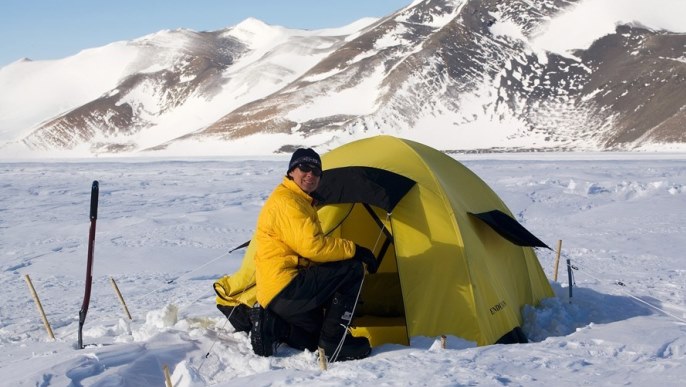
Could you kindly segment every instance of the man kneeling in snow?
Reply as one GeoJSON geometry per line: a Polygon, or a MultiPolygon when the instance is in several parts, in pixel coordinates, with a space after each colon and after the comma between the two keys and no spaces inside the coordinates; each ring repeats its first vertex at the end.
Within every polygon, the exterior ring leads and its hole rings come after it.
{"type": "Polygon", "coordinates": [[[324,235],[314,204],[313,193],[319,185],[322,169],[320,156],[313,149],[297,149],[292,156],[286,175],[267,200],[259,215],[254,240],[257,244],[254,257],[256,270],[257,306],[249,310],[251,326],[251,343],[256,354],[269,357],[279,343],[285,342],[291,347],[314,351],[319,345],[330,360],[333,356],[338,360],[360,359],[369,355],[371,348],[367,338],[350,336],[348,329],[364,274],[364,263],[371,274],[377,271],[378,263],[371,251],[348,240],[324,235]],[[342,340],[343,344],[337,356],[333,355],[342,340]]]}

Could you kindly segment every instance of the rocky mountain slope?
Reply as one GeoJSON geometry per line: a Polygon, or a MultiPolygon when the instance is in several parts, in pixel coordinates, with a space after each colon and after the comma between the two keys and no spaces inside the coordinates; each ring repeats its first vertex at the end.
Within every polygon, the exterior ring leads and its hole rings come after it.
{"type": "MultiPolygon", "coordinates": [[[[59,149],[103,153],[158,151],[182,153],[186,150],[233,143],[257,153],[291,150],[293,146],[304,145],[326,148],[376,133],[393,134],[422,141],[447,151],[685,149],[686,131],[686,35],[624,23],[586,48],[561,54],[542,49],[534,42],[552,20],[575,6],[576,0],[423,0],[379,20],[365,20],[338,30],[300,31],[271,26],[250,18],[237,26],[214,32],[166,31],[122,44],[133,53],[121,72],[125,75],[99,95],[52,116],[44,117],[27,131],[25,125],[12,130],[22,134],[6,143],[41,151],[59,149]]],[[[15,63],[0,70],[0,84],[27,63],[15,63]]],[[[113,55],[106,46],[99,55],[113,55]]]]}

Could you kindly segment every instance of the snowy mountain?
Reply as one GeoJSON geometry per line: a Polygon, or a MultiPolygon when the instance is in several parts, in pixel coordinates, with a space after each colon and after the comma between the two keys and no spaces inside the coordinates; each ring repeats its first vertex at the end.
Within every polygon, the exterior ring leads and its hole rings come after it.
{"type": "Polygon", "coordinates": [[[417,140],[446,151],[552,150],[686,150],[686,23],[674,21],[685,7],[674,0],[630,16],[627,11],[640,1],[605,1],[606,10],[600,13],[594,0],[422,0],[379,20],[366,19],[339,29],[309,31],[286,29],[249,19],[233,27],[214,32],[167,31],[82,52],[64,60],[39,62],[19,61],[0,69],[0,146],[6,154],[61,152],[65,154],[136,153],[143,151],[170,154],[254,154],[287,151],[298,145],[318,146],[322,151],[370,134],[387,133],[417,140]],[[579,47],[554,48],[551,42],[570,41],[583,31],[589,42],[579,47]],[[612,30],[598,29],[611,20],[612,30]],[[658,11],[663,18],[650,18],[658,11]],[[571,19],[573,28],[563,28],[571,19]]]}

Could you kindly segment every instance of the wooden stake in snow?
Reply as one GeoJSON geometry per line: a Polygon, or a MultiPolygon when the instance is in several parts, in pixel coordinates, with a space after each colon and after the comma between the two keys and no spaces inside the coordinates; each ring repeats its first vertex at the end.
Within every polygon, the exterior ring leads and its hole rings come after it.
{"type": "Polygon", "coordinates": [[[322,371],[326,371],[328,367],[327,364],[327,359],[323,348],[319,347],[318,349],[319,357],[319,362],[320,368],[322,371]]]}
{"type": "Polygon", "coordinates": [[[164,374],[166,387],[173,387],[173,385],[171,381],[169,368],[165,363],[163,366],[163,372],[164,374]]]}
{"type": "Polygon", "coordinates": [[[24,277],[31,292],[36,305],[39,312],[41,316],[46,330],[51,339],[55,341],[55,337],[48,321],[41,303],[33,285],[28,274],[24,277]]]}
{"type": "Polygon", "coordinates": [[[558,271],[559,263],[561,252],[562,240],[558,240],[558,242],[556,256],[554,267],[554,281],[558,282],[557,281],[558,277],[558,271]]]}
{"type": "Polygon", "coordinates": [[[114,279],[115,278],[110,277],[110,281],[114,289],[114,290],[118,297],[121,304],[122,304],[124,311],[126,314],[129,320],[133,320],[130,314],[127,306],[119,289],[114,279]]]}

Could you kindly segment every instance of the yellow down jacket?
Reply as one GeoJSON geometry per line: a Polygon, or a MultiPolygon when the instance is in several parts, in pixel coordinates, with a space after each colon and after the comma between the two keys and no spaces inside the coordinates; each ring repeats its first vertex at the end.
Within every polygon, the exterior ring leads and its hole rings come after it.
{"type": "Polygon", "coordinates": [[[258,217],[255,234],[256,250],[254,257],[256,270],[257,300],[264,308],[297,275],[299,266],[307,266],[310,262],[319,263],[349,259],[355,254],[355,244],[349,240],[324,235],[316,210],[312,204],[313,198],[299,188],[295,182],[285,177],[281,184],[275,189],[264,205],[258,217]]]}

